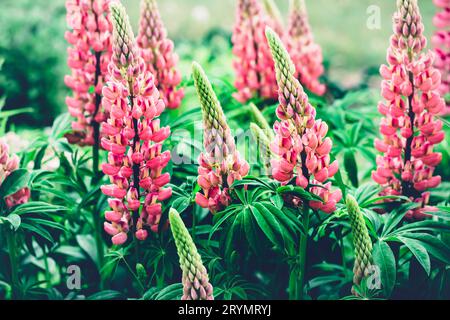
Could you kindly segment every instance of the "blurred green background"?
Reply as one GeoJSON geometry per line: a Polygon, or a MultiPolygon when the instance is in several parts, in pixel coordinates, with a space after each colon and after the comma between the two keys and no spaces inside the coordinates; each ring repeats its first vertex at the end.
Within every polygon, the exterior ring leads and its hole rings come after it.
{"type": "MultiPolygon", "coordinates": [[[[17,117],[13,122],[19,126],[35,126],[50,125],[57,114],[65,110],[64,99],[67,92],[63,82],[64,75],[69,71],[66,65],[66,43],[64,36],[66,29],[64,0],[1,0],[0,21],[0,55],[5,61],[0,77],[0,97],[7,97],[5,109],[30,107],[37,111],[29,115],[17,117]]],[[[329,78],[345,88],[355,87],[368,80],[365,76],[368,72],[373,74],[385,60],[385,55],[392,29],[391,17],[395,9],[395,0],[307,0],[311,24],[317,41],[323,48],[325,58],[328,68],[329,78]],[[367,27],[367,22],[378,9],[380,14],[380,28],[371,29],[367,27]]],[[[213,76],[232,75],[229,41],[234,20],[236,0],[213,1],[209,0],[160,0],[159,7],[170,36],[175,42],[182,61],[181,68],[185,78],[189,77],[189,66],[192,59],[214,62],[208,70],[213,76]]],[[[419,0],[426,27],[427,37],[433,32],[431,23],[435,10],[431,0],[419,0]]],[[[139,15],[139,0],[122,0],[127,8],[134,26],[137,30],[139,15]]],[[[289,0],[275,0],[280,7],[287,22],[288,5],[289,0]]],[[[377,77],[368,85],[373,88],[380,84],[377,77]]]]}

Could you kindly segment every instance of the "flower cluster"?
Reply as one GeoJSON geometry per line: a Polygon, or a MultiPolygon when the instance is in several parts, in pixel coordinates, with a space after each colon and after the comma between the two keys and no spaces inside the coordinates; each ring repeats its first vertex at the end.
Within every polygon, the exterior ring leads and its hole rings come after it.
{"type": "Polygon", "coordinates": [[[403,195],[420,204],[420,208],[408,213],[408,217],[417,219],[424,218],[426,212],[431,211],[427,206],[430,195],[427,190],[438,186],[441,182],[441,177],[434,175],[435,167],[442,161],[442,154],[434,152],[434,146],[438,144],[444,140],[443,123],[434,116],[442,112],[445,104],[438,91],[441,80],[441,74],[433,67],[434,57],[433,52],[423,53],[427,41],[423,34],[424,29],[416,0],[398,0],[398,10],[394,16],[394,34],[391,39],[391,44],[387,55],[388,65],[383,65],[380,70],[383,79],[382,86],[382,95],[385,101],[379,103],[378,110],[383,116],[380,126],[380,131],[383,136],[382,140],[376,140],[375,145],[376,149],[384,155],[377,157],[377,170],[372,173],[372,179],[383,187],[382,195],[403,195]]]}
{"type": "Polygon", "coordinates": [[[289,24],[285,42],[288,50],[296,69],[296,76],[302,85],[312,92],[318,95],[323,95],[327,87],[319,82],[319,78],[323,75],[324,71],[322,49],[314,40],[309,21],[304,0],[293,0],[289,24]]]}
{"type": "Polygon", "coordinates": [[[72,96],[65,97],[70,115],[77,119],[72,125],[73,132],[67,136],[69,142],[84,145],[95,145],[95,132],[94,126],[99,129],[99,124],[107,118],[101,107],[101,93],[107,74],[107,69],[111,55],[111,39],[112,25],[110,20],[109,7],[110,0],[66,0],[68,26],[73,30],[66,32],[65,38],[71,46],[68,50],[68,65],[71,69],[71,75],[65,76],[65,83],[72,91],[72,96]]]}
{"type": "Polygon", "coordinates": [[[195,84],[200,101],[203,114],[204,136],[204,140],[205,152],[200,155],[198,161],[200,166],[198,170],[199,175],[198,183],[204,192],[196,194],[196,200],[197,204],[204,208],[208,208],[212,213],[216,213],[230,204],[230,200],[229,189],[233,184],[235,180],[240,180],[248,174],[249,170],[249,166],[247,162],[241,158],[236,148],[234,139],[231,133],[221,106],[206,75],[200,65],[193,63],[193,76],[195,84]]]}
{"type": "Polygon", "coordinates": [[[128,233],[133,226],[136,239],[143,241],[148,237],[147,228],[156,233],[159,228],[162,212],[161,202],[171,197],[172,192],[171,188],[163,188],[170,182],[170,175],[162,172],[170,160],[170,152],[162,152],[162,143],[170,134],[170,128],[161,128],[159,117],[166,108],[156,87],[153,75],[148,71],[137,47],[128,17],[122,5],[114,2],[111,6],[114,27],[113,38],[113,56],[109,66],[110,80],[103,89],[103,106],[109,113],[109,119],[101,125],[104,137],[101,142],[104,149],[108,151],[108,163],[102,164],[103,172],[110,177],[111,185],[102,186],[103,193],[110,197],[109,204],[112,210],[106,213],[105,231],[111,235],[114,244],[119,245],[126,242],[128,233]]]}
{"type": "Polygon", "coordinates": [[[341,190],[331,191],[331,183],[324,184],[327,180],[335,175],[339,169],[337,161],[331,162],[330,153],[332,146],[331,138],[325,138],[329,128],[326,123],[320,120],[316,120],[316,110],[310,103],[300,83],[295,77],[295,67],[281,41],[274,31],[268,28],[266,33],[275,63],[276,73],[279,89],[279,106],[276,113],[279,119],[274,126],[276,136],[272,144],[272,152],[279,157],[272,160],[273,178],[287,186],[294,178],[296,185],[308,190],[322,198],[323,202],[313,200],[309,204],[314,209],[330,213],[336,210],[336,205],[342,198],[341,190]]]}
{"type": "Polygon", "coordinates": [[[202,260],[190,235],[179,214],[176,210],[171,209],[169,216],[171,228],[177,249],[182,273],[183,293],[182,300],[214,300],[213,292],[213,288],[209,280],[207,271],[202,262],[202,260]]]}
{"type": "MultiPolygon", "coordinates": [[[[17,155],[9,156],[9,147],[4,140],[0,140],[0,186],[11,173],[19,168],[19,159],[17,155]]],[[[18,205],[26,203],[30,198],[31,194],[29,188],[24,188],[11,195],[7,196],[4,200],[8,208],[12,208],[18,205]]]]}
{"type": "Polygon", "coordinates": [[[234,96],[238,101],[244,103],[257,96],[268,99],[276,99],[277,95],[277,90],[275,74],[269,48],[265,39],[264,32],[268,23],[266,17],[258,0],[239,0],[237,9],[236,24],[234,28],[232,39],[233,45],[233,53],[235,57],[233,65],[236,75],[235,86],[238,91],[234,96]]]}
{"type": "Polygon", "coordinates": [[[174,52],[174,45],[172,41],[167,38],[167,32],[161,19],[157,5],[156,0],[142,0],[141,5],[141,14],[139,35],[137,37],[137,42],[148,69],[155,77],[155,84],[163,97],[166,107],[171,109],[175,109],[179,107],[184,96],[184,89],[176,89],[181,81],[181,74],[177,69],[178,57],[174,52]]]}
{"type": "Polygon", "coordinates": [[[270,146],[271,142],[274,138],[273,130],[258,107],[252,103],[248,106],[250,106],[250,110],[253,118],[255,122],[250,124],[250,128],[254,138],[255,138],[259,152],[260,158],[265,169],[265,173],[267,176],[271,176],[272,170],[271,166],[272,152],[270,146]]]}
{"type": "MultiPolygon", "coordinates": [[[[444,96],[450,93],[450,0],[434,0],[435,5],[442,10],[435,15],[433,22],[437,29],[438,29],[432,39],[433,44],[437,55],[435,63],[435,67],[441,71],[442,77],[442,82],[439,91],[444,96]]],[[[443,114],[450,114],[450,104],[448,104],[443,114]]]]}
{"type": "MultiPolygon", "coordinates": [[[[352,229],[355,254],[355,262],[353,271],[354,275],[353,282],[355,286],[360,286],[362,281],[365,277],[369,276],[370,268],[373,264],[372,253],[373,245],[361,210],[355,198],[349,195],[346,197],[346,203],[352,229]]],[[[357,294],[356,289],[355,287],[351,290],[356,297],[357,294]]]]}

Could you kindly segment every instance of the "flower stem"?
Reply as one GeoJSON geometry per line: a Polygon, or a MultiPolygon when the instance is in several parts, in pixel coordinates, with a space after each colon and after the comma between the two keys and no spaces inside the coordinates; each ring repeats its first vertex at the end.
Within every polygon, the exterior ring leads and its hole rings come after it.
{"type": "Polygon", "coordinates": [[[102,235],[102,221],[100,215],[100,214],[96,208],[96,206],[94,206],[94,208],[92,212],[93,214],[94,230],[96,245],[98,259],[100,279],[100,288],[103,289],[103,277],[101,271],[103,269],[104,263],[104,249],[102,235]]]}
{"type": "Polygon", "coordinates": [[[298,284],[298,300],[303,300],[304,298],[305,272],[306,274],[306,260],[307,244],[309,235],[308,234],[310,219],[310,213],[309,206],[305,205],[303,214],[303,218],[302,222],[306,233],[301,235],[300,239],[299,250],[299,260],[300,266],[298,284]]]}
{"type": "Polygon", "coordinates": [[[21,295],[20,292],[20,288],[18,268],[19,268],[17,256],[17,250],[16,237],[14,231],[8,229],[7,236],[8,254],[9,254],[11,273],[11,283],[12,293],[11,297],[14,301],[14,299],[20,299],[21,295]]]}

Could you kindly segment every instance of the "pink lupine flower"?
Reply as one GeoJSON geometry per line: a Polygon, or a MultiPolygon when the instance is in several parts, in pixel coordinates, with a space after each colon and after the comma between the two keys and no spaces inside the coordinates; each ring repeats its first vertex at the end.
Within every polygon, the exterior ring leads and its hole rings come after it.
{"type": "Polygon", "coordinates": [[[343,198],[340,190],[332,191],[330,183],[325,183],[338,172],[338,161],[331,162],[330,153],[332,146],[332,140],[326,137],[328,130],[327,124],[320,120],[316,120],[316,110],[309,102],[307,96],[295,75],[295,67],[280,39],[272,30],[268,28],[266,34],[275,62],[276,73],[279,87],[279,106],[276,112],[279,119],[274,126],[276,136],[271,146],[273,152],[277,157],[271,160],[274,179],[285,185],[293,182],[297,186],[308,190],[322,198],[323,202],[312,201],[308,204],[314,209],[330,213],[336,211],[336,204],[343,198]]]}
{"type": "Polygon", "coordinates": [[[435,167],[442,161],[442,154],[434,152],[434,146],[443,141],[445,137],[442,129],[443,123],[435,117],[442,112],[445,104],[438,91],[441,81],[441,75],[433,66],[435,55],[431,52],[424,52],[427,41],[423,34],[424,28],[416,0],[398,0],[398,10],[394,16],[394,34],[391,38],[391,44],[387,55],[388,65],[383,65],[380,70],[383,79],[382,86],[382,95],[385,101],[379,103],[378,110],[383,116],[380,126],[380,131],[383,136],[382,140],[376,140],[375,145],[376,149],[384,155],[377,157],[377,170],[372,173],[372,179],[383,187],[382,195],[403,195],[420,204],[420,208],[409,213],[408,217],[418,219],[424,218],[429,199],[428,189],[437,187],[441,181],[441,177],[434,175],[435,167]]]}
{"type": "Polygon", "coordinates": [[[304,0],[292,0],[291,5],[291,12],[289,24],[285,42],[289,53],[296,69],[296,77],[302,85],[312,92],[320,96],[324,94],[326,90],[326,86],[319,82],[319,78],[323,75],[324,71],[322,49],[315,41],[312,33],[304,0]]]}
{"type": "MultiPolygon", "coordinates": [[[[20,161],[17,155],[9,155],[9,147],[5,141],[0,140],[0,186],[10,174],[19,168],[19,163],[20,161]]],[[[30,189],[28,188],[23,188],[12,195],[8,196],[4,199],[7,207],[11,208],[28,202],[31,196],[30,189]]]]}
{"type": "Polygon", "coordinates": [[[162,214],[161,202],[171,197],[172,189],[164,187],[170,182],[170,175],[162,172],[170,160],[170,152],[162,150],[162,143],[170,134],[170,128],[162,128],[158,118],[164,110],[165,106],[155,85],[154,76],[146,68],[137,45],[125,10],[120,3],[112,3],[111,9],[114,28],[113,37],[113,53],[111,62],[109,66],[109,80],[103,88],[103,106],[108,111],[109,117],[102,125],[102,132],[104,136],[101,143],[104,149],[109,151],[108,162],[103,164],[102,168],[104,173],[110,177],[111,184],[102,186],[103,193],[109,197],[109,205],[112,210],[106,213],[105,231],[111,236],[114,244],[119,245],[126,242],[129,231],[133,230],[137,239],[143,241],[148,237],[148,230],[158,232],[162,214]]]}
{"type": "Polygon", "coordinates": [[[184,89],[176,89],[181,81],[181,75],[177,68],[178,57],[174,51],[174,45],[172,41],[167,38],[167,32],[161,19],[157,5],[156,0],[142,0],[141,5],[141,14],[139,34],[137,38],[138,45],[142,50],[142,55],[148,69],[155,77],[155,84],[162,96],[165,104],[167,108],[174,109],[179,107],[184,96],[184,89]]]}
{"type": "Polygon", "coordinates": [[[101,93],[107,74],[107,69],[112,50],[110,38],[112,27],[110,20],[109,9],[110,0],[66,0],[67,21],[71,31],[66,32],[65,38],[71,46],[68,50],[68,64],[71,69],[71,75],[65,76],[65,83],[72,91],[72,96],[65,97],[69,112],[77,120],[71,124],[73,132],[67,135],[69,142],[81,145],[94,145],[99,138],[98,133],[99,124],[107,118],[101,107],[101,93]]]}
{"type": "MultiPolygon", "coordinates": [[[[433,22],[437,30],[433,36],[432,41],[436,54],[435,67],[440,70],[442,77],[442,81],[439,90],[442,96],[450,94],[450,0],[433,0],[436,6],[441,9],[434,17],[433,22]]],[[[446,115],[450,114],[450,102],[449,100],[443,114],[446,115]]]]}
{"type": "Polygon", "coordinates": [[[200,65],[193,63],[193,76],[198,95],[199,96],[203,113],[204,139],[205,152],[199,156],[198,183],[203,190],[196,195],[196,203],[203,208],[207,208],[214,214],[230,205],[231,199],[229,193],[229,189],[236,180],[240,180],[248,174],[249,170],[249,166],[247,162],[241,158],[239,153],[236,149],[235,143],[221,106],[206,75],[200,65]]]}
{"type": "Polygon", "coordinates": [[[237,9],[236,20],[236,24],[234,28],[232,40],[233,44],[233,53],[235,57],[233,65],[236,75],[235,86],[238,91],[234,96],[238,101],[244,103],[257,96],[268,99],[276,99],[277,95],[277,88],[273,62],[271,58],[270,51],[264,36],[265,28],[268,23],[267,19],[258,0],[239,0],[237,9]]]}

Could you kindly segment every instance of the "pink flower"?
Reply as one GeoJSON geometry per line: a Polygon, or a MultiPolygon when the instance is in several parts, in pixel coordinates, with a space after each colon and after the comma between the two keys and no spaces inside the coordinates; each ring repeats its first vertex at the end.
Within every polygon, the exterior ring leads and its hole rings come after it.
{"type": "Polygon", "coordinates": [[[302,85],[312,92],[320,96],[324,94],[326,90],[326,86],[319,82],[319,78],[324,74],[323,57],[321,47],[315,43],[309,22],[306,7],[304,0],[293,0],[292,5],[289,26],[285,41],[289,52],[296,69],[296,77],[302,85]]]}
{"type": "MultiPolygon", "coordinates": [[[[381,67],[380,72],[383,78],[382,87],[382,95],[386,101],[380,103],[379,110],[383,117],[380,128],[383,139],[375,141],[375,148],[384,155],[377,157],[377,170],[372,173],[372,179],[383,187],[382,195],[403,195],[422,205],[416,212],[422,211],[428,205],[429,195],[426,190],[437,187],[442,179],[434,174],[435,167],[442,161],[442,155],[434,151],[434,146],[443,141],[445,137],[442,129],[443,123],[435,117],[442,112],[445,104],[438,92],[441,82],[441,75],[433,66],[435,55],[431,52],[423,53],[427,41],[423,34],[424,29],[416,0],[405,0],[400,2],[398,10],[394,17],[394,34],[391,39],[391,45],[388,51],[388,64],[381,67]]],[[[419,214],[412,214],[411,217],[424,217],[419,214]]]]}
{"type": "Polygon", "coordinates": [[[165,105],[171,109],[175,109],[179,107],[184,96],[184,89],[176,89],[181,81],[181,75],[177,68],[178,57],[174,52],[174,45],[172,41],[167,38],[167,32],[161,19],[157,5],[156,0],[142,0],[141,5],[141,9],[140,30],[137,39],[138,46],[142,49],[141,53],[148,69],[155,77],[155,84],[162,95],[165,105]]]}
{"type": "Polygon", "coordinates": [[[249,166],[247,162],[241,158],[239,153],[236,149],[234,138],[231,133],[221,106],[203,69],[197,63],[193,63],[193,76],[198,95],[200,99],[203,114],[204,136],[204,143],[205,151],[199,156],[198,183],[202,189],[202,193],[196,194],[196,203],[203,208],[207,208],[214,214],[224,209],[232,202],[229,193],[229,189],[236,180],[240,180],[248,174],[249,170],[249,166]]]}
{"type": "Polygon", "coordinates": [[[244,103],[257,96],[268,99],[276,99],[277,93],[276,79],[269,48],[265,39],[264,34],[268,21],[258,0],[239,0],[236,15],[236,22],[232,36],[234,60],[233,65],[236,75],[235,86],[238,92],[233,96],[240,102],[244,103]]]}
{"type": "MultiPolygon", "coordinates": [[[[337,203],[343,198],[340,190],[332,192],[330,183],[324,183],[338,172],[338,162],[331,162],[330,154],[332,143],[331,139],[326,137],[328,130],[327,124],[320,120],[316,120],[316,110],[309,102],[301,84],[295,76],[295,68],[280,38],[269,28],[266,32],[268,41],[274,58],[279,88],[279,104],[276,113],[279,120],[274,124],[275,138],[271,146],[273,152],[277,157],[272,159],[273,177],[284,185],[292,183],[321,197],[324,202],[310,201],[311,208],[329,213],[335,212],[337,203]]],[[[298,203],[298,199],[294,199],[294,204],[298,203]]]]}
{"type": "Polygon", "coordinates": [[[103,172],[110,177],[111,184],[102,186],[102,192],[112,198],[108,201],[112,211],[107,212],[105,216],[109,223],[105,223],[105,231],[113,237],[113,243],[118,245],[126,242],[128,233],[131,228],[137,239],[143,242],[148,236],[147,229],[157,233],[161,219],[162,211],[160,201],[167,200],[172,194],[171,189],[166,187],[170,180],[170,175],[162,172],[170,160],[170,152],[163,152],[162,143],[170,134],[170,128],[161,128],[159,117],[166,107],[156,87],[153,75],[145,67],[145,63],[135,42],[129,21],[124,9],[120,4],[116,3],[111,6],[114,27],[113,40],[114,38],[112,60],[109,66],[109,80],[103,89],[103,106],[108,111],[109,117],[102,125],[103,135],[102,146],[109,151],[108,162],[102,165],[103,172]]]}
{"type": "MultiPolygon", "coordinates": [[[[10,174],[15,171],[19,168],[19,159],[17,155],[9,156],[9,146],[2,140],[0,140],[0,186],[10,174]]],[[[11,195],[8,196],[4,199],[7,207],[11,208],[28,202],[31,196],[30,188],[24,188],[11,195]]]]}
{"type": "Polygon", "coordinates": [[[68,50],[68,65],[71,69],[71,74],[65,77],[65,83],[72,91],[72,95],[65,98],[71,116],[77,119],[72,125],[73,132],[66,136],[70,143],[75,143],[83,146],[95,144],[94,127],[98,128],[98,124],[105,120],[106,116],[101,107],[101,98],[102,88],[108,72],[107,67],[110,60],[112,47],[110,37],[112,29],[109,12],[109,4],[111,0],[66,0],[68,26],[72,29],[64,35],[71,46],[68,50]]]}
{"type": "MultiPolygon", "coordinates": [[[[436,55],[435,66],[441,73],[441,84],[438,91],[444,96],[450,93],[450,0],[434,0],[434,4],[441,9],[434,17],[433,22],[437,30],[436,31],[432,39],[432,43],[434,47],[436,55]]],[[[446,115],[450,114],[450,101],[447,101],[447,105],[442,114],[446,115]]]]}

